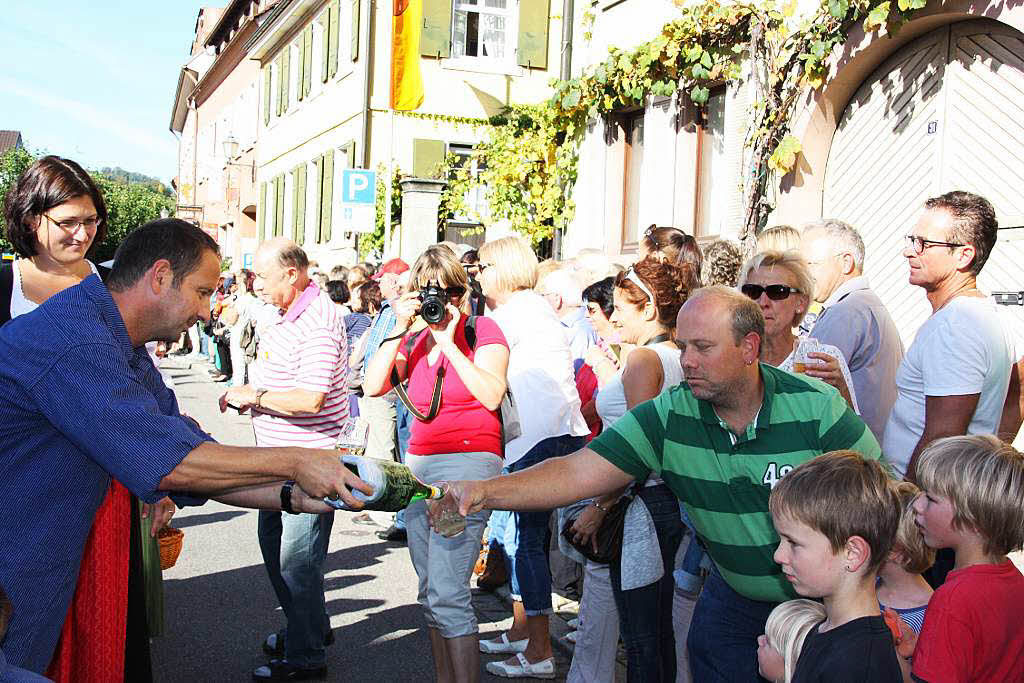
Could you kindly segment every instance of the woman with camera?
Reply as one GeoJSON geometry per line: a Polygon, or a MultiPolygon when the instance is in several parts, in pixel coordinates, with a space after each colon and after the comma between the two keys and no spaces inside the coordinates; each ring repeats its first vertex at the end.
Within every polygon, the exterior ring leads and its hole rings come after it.
{"type": "MultiPolygon", "coordinates": [[[[502,427],[499,409],[506,390],[506,373],[510,350],[496,322],[484,317],[469,318],[465,313],[470,289],[467,274],[450,249],[434,246],[427,249],[411,267],[408,291],[394,306],[396,319],[393,335],[384,341],[366,368],[363,386],[367,395],[382,396],[397,383],[409,382],[406,391],[414,417],[405,464],[425,483],[461,479],[483,479],[498,475],[502,466],[502,427]],[[426,324],[412,333],[417,316],[426,324]]],[[[489,513],[483,511],[469,516],[465,532],[448,539],[429,529],[425,501],[408,506],[405,517],[410,555],[419,580],[419,601],[427,621],[438,682],[464,682],[480,680],[480,667],[477,623],[471,601],[469,582],[489,513]]]]}

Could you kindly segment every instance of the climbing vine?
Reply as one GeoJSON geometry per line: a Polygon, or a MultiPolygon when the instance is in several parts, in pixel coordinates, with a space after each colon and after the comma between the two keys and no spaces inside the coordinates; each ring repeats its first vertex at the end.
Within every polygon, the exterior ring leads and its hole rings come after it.
{"type": "Polygon", "coordinates": [[[539,105],[516,105],[491,120],[486,139],[473,149],[482,171],[474,177],[466,168],[452,168],[444,202],[451,211],[459,211],[467,189],[475,185],[487,186],[489,221],[504,221],[536,243],[571,223],[574,211],[572,189],[576,181],[579,148],[588,125],[605,117],[644,106],[650,96],[685,96],[698,107],[707,104],[713,86],[750,80],[753,92],[746,142],[748,171],[743,183],[746,212],[741,237],[752,238],[764,225],[772,208],[769,196],[770,185],[794,168],[802,147],[789,129],[798,96],[825,83],[830,56],[860,22],[868,33],[885,26],[891,34],[927,0],[826,0],[810,14],[796,15],[797,0],[769,0],[758,2],[723,2],[708,0],[680,8],[681,16],[665,25],[657,37],[632,49],[610,48],[608,59],[585,70],[579,78],[554,82],[552,99],[539,105]]]}

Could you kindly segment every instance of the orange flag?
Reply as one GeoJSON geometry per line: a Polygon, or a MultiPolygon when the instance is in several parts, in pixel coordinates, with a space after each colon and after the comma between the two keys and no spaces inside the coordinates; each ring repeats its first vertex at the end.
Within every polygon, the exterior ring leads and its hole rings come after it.
{"type": "Polygon", "coordinates": [[[415,110],[423,103],[424,93],[420,65],[419,45],[422,23],[422,0],[393,0],[391,84],[390,95],[390,105],[392,109],[403,111],[415,110]]]}

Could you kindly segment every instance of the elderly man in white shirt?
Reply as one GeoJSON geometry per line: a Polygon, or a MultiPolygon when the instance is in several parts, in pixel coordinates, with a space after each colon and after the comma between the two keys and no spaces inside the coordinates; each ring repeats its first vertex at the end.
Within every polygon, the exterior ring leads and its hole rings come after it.
{"type": "Polygon", "coordinates": [[[567,269],[561,268],[545,275],[538,283],[536,290],[552,308],[566,332],[574,364],[574,370],[578,368],[587,351],[597,340],[597,335],[587,317],[583,304],[582,289],[577,278],[567,269]]]}
{"type": "Polygon", "coordinates": [[[862,398],[859,403],[860,414],[878,441],[882,441],[885,426],[897,395],[895,376],[904,355],[903,344],[890,314],[863,274],[865,251],[862,238],[851,225],[835,219],[826,219],[805,225],[801,240],[801,251],[815,281],[813,298],[823,306],[810,332],[811,337],[838,348],[847,360],[855,393],[862,398]]]}

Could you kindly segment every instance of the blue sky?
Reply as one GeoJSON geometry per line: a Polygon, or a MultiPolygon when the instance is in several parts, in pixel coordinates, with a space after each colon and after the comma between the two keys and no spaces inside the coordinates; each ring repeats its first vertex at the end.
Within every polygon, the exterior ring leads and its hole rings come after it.
{"type": "Polygon", "coordinates": [[[120,3],[109,0],[3,0],[0,42],[0,128],[20,130],[28,148],[72,158],[89,168],[118,166],[169,181],[176,173],[177,139],[168,129],[179,68],[187,59],[199,8],[204,4],[217,6],[218,2],[135,0],[120,3]]]}

